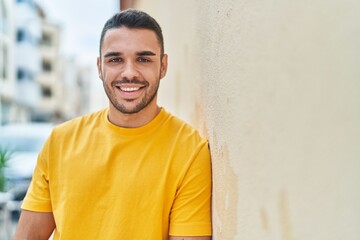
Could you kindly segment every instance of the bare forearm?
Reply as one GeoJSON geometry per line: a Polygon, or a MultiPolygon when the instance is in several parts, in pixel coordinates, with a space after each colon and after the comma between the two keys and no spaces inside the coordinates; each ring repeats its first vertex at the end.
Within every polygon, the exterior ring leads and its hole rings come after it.
{"type": "Polygon", "coordinates": [[[27,211],[23,210],[21,214],[19,221],[13,240],[48,240],[54,230],[55,226],[54,218],[52,213],[43,213],[27,211]]]}

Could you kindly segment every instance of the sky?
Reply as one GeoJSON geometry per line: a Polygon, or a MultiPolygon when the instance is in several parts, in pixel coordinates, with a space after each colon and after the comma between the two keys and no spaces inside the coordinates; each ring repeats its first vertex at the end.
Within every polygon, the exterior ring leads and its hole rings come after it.
{"type": "Polygon", "coordinates": [[[81,62],[94,62],[98,55],[99,41],[102,28],[107,19],[117,12],[119,11],[119,0],[36,0],[44,9],[47,17],[50,21],[59,25],[61,29],[61,53],[67,56],[76,58],[81,62]]]}

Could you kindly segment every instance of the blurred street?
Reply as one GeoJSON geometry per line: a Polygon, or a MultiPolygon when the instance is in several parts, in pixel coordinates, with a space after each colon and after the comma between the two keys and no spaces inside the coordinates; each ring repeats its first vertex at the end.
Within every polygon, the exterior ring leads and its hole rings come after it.
{"type": "Polygon", "coordinates": [[[13,216],[16,218],[12,220],[12,214],[10,209],[11,207],[11,203],[9,203],[10,196],[6,193],[0,192],[0,239],[3,240],[10,240],[15,230],[17,223],[17,217],[13,216]]]}
{"type": "Polygon", "coordinates": [[[119,1],[115,0],[97,1],[82,1],[6,0],[0,0],[0,240],[10,239],[14,232],[19,216],[21,203],[31,179],[38,155],[46,139],[55,125],[89,112],[105,107],[107,103],[106,97],[98,77],[96,63],[100,33],[105,20],[119,10],[119,1]],[[86,10],[82,17],[78,18],[78,9],[86,10]]]}

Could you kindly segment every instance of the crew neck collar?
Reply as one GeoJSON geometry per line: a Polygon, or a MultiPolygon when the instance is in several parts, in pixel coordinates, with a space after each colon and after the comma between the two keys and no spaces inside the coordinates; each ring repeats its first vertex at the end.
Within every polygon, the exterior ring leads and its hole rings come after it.
{"type": "Polygon", "coordinates": [[[150,131],[154,129],[165,119],[166,113],[165,109],[161,108],[159,113],[150,122],[143,126],[134,128],[127,128],[118,126],[110,122],[108,118],[109,109],[107,108],[103,111],[102,116],[103,114],[102,118],[104,121],[107,127],[111,129],[113,131],[115,131],[120,134],[127,135],[137,135],[145,133],[150,131]]]}

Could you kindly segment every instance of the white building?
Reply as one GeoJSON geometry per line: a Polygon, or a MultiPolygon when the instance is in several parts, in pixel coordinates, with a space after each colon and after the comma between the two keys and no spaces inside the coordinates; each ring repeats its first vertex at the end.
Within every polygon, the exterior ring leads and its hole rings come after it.
{"type": "Polygon", "coordinates": [[[63,87],[63,83],[61,76],[59,49],[60,41],[60,30],[59,26],[50,22],[46,19],[45,14],[42,14],[41,29],[41,39],[38,50],[40,54],[40,63],[41,68],[36,78],[36,81],[40,88],[40,100],[33,112],[33,120],[44,121],[51,121],[58,116],[60,117],[61,113],[60,109],[62,104],[63,87]]]}
{"type": "Polygon", "coordinates": [[[36,82],[36,77],[40,70],[40,63],[39,44],[41,37],[41,12],[33,0],[17,0],[14,9],[15,34],[16,42],[14,54],[15,59],[16,77],[16,90],[15,97],[17,106],[27,110],[26,111],[16,115],[17,121],[30,121],[32,117],[31,113],[37,106],[40,100],[40,90],[39,86],[36,82]]]}
{"type": "Polygon", "coordinates": [[[41,7],[33,0],[0,0],[0,101],[0,123],[39,121],[64,121],[105,105],[103,96],[99,96],[99,87],[102,89],[101,82],[97,80],[96,65],[81,64],[77,59],[70,56],[61,56],[60,51],[61,44],[60,39],[61,30],[58,24],[55,24],[47,19],[41,7]],[[99,85],[92,86],[94,82],[99,85]]]}
{"type": "Polygon", "coordinates": [[[0,0],[0,125],[10,121],[12,117],[12,113],[14,108],[15,102],[14,95],[15,97],[15,86],[16,82],[14,76],[14,70],[13,53],[14,49],[13,36],[14,34],[13,29],[14,29],[13,22],[13,5],[11,0],[0,0]]]}
{"type": "Polygon", "coordinates": [[[55,24],[51,23],[44,18],[42,22],[42,39],[40,47],[41,64],[42,68],[40,72],[37,76],[37,81],[41,90],[41,97],[38,105],[33,114],[33,120],[42,121],[48,121],[61,122],[75,117],[88,112],[89,108],[90,90],[89,81],[94,75],[88,65],[84,64],[79,64],[75,57],[67,56],[60,55],[60,28],[55,24]]]}

